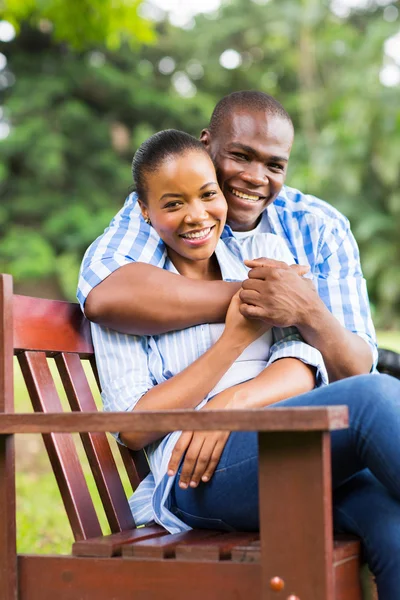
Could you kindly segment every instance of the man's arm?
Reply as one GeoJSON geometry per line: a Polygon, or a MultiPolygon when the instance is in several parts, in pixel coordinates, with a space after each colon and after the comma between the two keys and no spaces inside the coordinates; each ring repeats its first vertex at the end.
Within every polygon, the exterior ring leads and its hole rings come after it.
{"type": "Polygon", "coordinates": [[[203,323],[223,322],[232,297],[240,287],[241,283],[220,281],[199,281],[186,278],[151,265],[137,262],[123,266],[116,270],[90,292],[85,304],[85,314],[92,321],[124,333],[132,333],[140,335],[153,335],[185,328],[203,323]]]}
{"type": "MultiPolygon", "coordinates": [[[[276,326],[296,326],[306,342],[318,349],[322,354],[331,382],[353,375],[369,373],[373,365],[373,356],[370,345],[359,335],[346,328],[338,319],[343,308],[342,304],[332,307],[337,316],[331,313],[308,280],[297,275],[297,268],[290,268],[286,264],[264,259],[254,261],[247,261],[247,265],[253,267],[249,274],[249,279],[243,282],[243,290],[240,295],[243,304],[241,308],[242,314],[248,317],[261,318],[276,326]]],[[[346,279],[336,281],[331,277],[330,285],[331,296],[335,296],[334,289],[336,287],[336,298],[341,297],[341,288],[348,286],[346,279]]]]}

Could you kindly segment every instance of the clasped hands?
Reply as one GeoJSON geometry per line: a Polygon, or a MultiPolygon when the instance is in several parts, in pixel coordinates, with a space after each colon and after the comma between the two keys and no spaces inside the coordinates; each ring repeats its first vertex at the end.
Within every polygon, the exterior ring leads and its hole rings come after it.
{"type": "MultiPolygon", "coordinates": [[[[250,268],[248,278],[244,281],[235,302],[242,316],[262,321],[270,326],[286,327],[299,324],[306,320],[310,313],[310,306],[315,298],[316,292],[312,281],[303,277],[309,270],[309,266],[295,265],[290,266],[283,262],[265,258],[245,261],[246,266],[250,268]]],[[[182,489],[193,488],[197,487],[201,480],[204,484],[209,481],[213,475],[229,436],[229,432],[221,431],[188,431],[181,434],[172,452],[168,468],[168,474],[172,476],[176,474],[183,457],[185,454],[179,480],[179,484],[182,489]]]]}

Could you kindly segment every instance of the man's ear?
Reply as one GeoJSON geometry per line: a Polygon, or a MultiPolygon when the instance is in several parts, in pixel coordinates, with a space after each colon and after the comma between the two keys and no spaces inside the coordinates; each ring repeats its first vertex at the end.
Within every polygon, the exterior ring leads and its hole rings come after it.
{"type": "Polygon", "coordinates": [[[203,144],[208,152],[210,152],[211,140],[211,135],[209,129],[203,129],[200,136],[200,140],[203,144]]]}
{"type": "Polygon", "coordinates": [[[146,222],[149,221],[149,216],[147,207],[138,197],[138,202],[141,212],[143,218],[146,222]]]}

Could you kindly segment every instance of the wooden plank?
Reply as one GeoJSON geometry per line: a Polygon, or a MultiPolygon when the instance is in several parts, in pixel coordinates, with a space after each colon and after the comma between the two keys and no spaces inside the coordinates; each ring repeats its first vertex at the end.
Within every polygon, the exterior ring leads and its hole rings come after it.
{"type": "MultiPolygon", "coordinates": [[[[113,533],[134,528],[135,524],[129,505],[115,462],[105,433],[81,433],[81,438],[99,493],[110,528],[113,533]]],[[[97,412],[97,408],[78,354],[67,354],[61,353],[55,359],[66,393],[71,409],[78,412],[84,411],[88,412],[92,411],[97,412]]]]}
{"type": "Polygon", "coordinates": [[[276,408],[268,410],[227,410],[203,411],[187,410],[163,411],[136,411],[125,413],[114,412],[106,413],[57,413],[0,415],[0,433],[39,433],[62,432],[107,431],[163,431],[186,430],[209,430],[290,432],[303,431],[325,431],[346,428],[348,423],[348,410],[346,406],[306,408],[276,408]]]}
{"type": "Polygon", "coordinates": [[[90,330],[90,325],[81,311],[79,305],[66,302],[14,295],[14,347],[16,351],[21,349],[41,351],[51,354],[57,352],[77,352],[82,356],[89,356],[93,354],[93,349],[90,330]]]}
{"type": "MultiPolygon", "coordinates": [[[[118,448],[126,470],[133,491],[135,491],[141,481],[146,477],[149,472],[149,465],[144,450],[138,451],[133,451],[119,443],[118,448]]],[[[101,391],[101,387],[96,362],[94,356],[91,356],[90,362],[95,379],[99,390],[101,391]]]]}
{"type": "MultiPolygon", "coordinates": [[[[68,434],[51,434],[43,435],[44,441],[61,494],[75,540],[91,538],[101,536],[102,532],[85,479],[72,436],[68,434]]],[[[46,417],[45,412],[49,410],[62,413],[62,407],[44,352],[28,352],[17,355],[30,396],[35,411],[43,411],[30,415],[34,417],[46,417]]],[[[58,418],[81,415],[68,415],[58,414],[58,418]]]]}
{"type": "Polygon", "coordinates": [[[176,549],[175,554],[177,560],[194,561],[201,561],[206,560],[210,561],[229,560],[233,550],[237,545],[246,544],[256,541],[259,535],[255,533],[240,532],[230,533],[223,533],[219,532],[219,535],[205,542],[201,539],[197,540],[193,543],[187,542],[183,544],[179,544],[176,549]]]}
{"type": "Polygon", "coordinates": [[[162,537],[158,537],[130,544],[123,547],[122,552],[123,557],[134,557],[140,559],[163,559],[175,557],[175,550],[178,544],[192,544],[198,541],[207,542],[214,536],[220,533],[208,530],[191,530],[180,533],[167,535],[162,537]]]}
{"type": "MultiPolygon", "coordinates": [[[[17,596],[17,571],[15,505],[15,465],[14,436],[0,436],[0,568],[0,587],[3,600],[15,600],[17,596]]],[[[13,382],[13,350],[12,327],[13,320],[12,303],[12,277],[7,275],[0,275],[0,412],[12,413],[14,409],[13,382]]]]}
{"type": "Polygon", "coordinates": [[[187,600],[189,594],[191,600],[260,600],[260,566],[255,564],[240,564],[223,561],[219,563],[206,562],[198,563],[165,560],[157,562],[156,571],[154,561],[130,559],[102,558],[48,557],[42,556],[20,556],[18,562],[19,584],[19,600],[93,600],[109,600],[113,598],[120,600],[187,600]]]}
{"type": "Polygon", "coordinates": [[[136,529],[132,529],[113,534],[86,540],[78,541],[73,544],[72,553],[74,556],[99,557],[109,557],[121,555],[122,550],[127,544],[155,538],[160,538],[164,536],[168,536],[168,532],[159,525],[155,525],[136,529]]]}
{"type": "Polygon", "coordinates": [[[304,433],[259,433],[259,477],[261,558],[263,599],[270,599],[272,590],[284,589],[286,594],[309,600],[334,600],[333,589],[333,540],[331,493],[330,438],[329,433],[313,432],[304,433]]]}

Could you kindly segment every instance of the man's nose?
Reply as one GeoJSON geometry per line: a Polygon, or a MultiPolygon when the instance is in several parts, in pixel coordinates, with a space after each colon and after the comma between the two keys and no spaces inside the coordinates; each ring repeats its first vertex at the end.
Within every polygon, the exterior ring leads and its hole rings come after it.
{"type": "Polygon", "coordinates": [[[266,186],[269,182],[265,166],[261,164],[252,163],[246,166],[246,167],[241,176],[243,180],[255,186],[266,186]]]}

